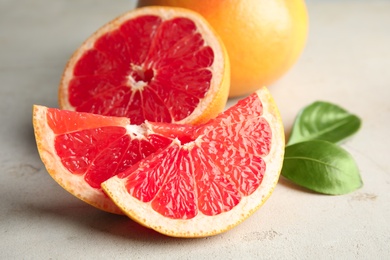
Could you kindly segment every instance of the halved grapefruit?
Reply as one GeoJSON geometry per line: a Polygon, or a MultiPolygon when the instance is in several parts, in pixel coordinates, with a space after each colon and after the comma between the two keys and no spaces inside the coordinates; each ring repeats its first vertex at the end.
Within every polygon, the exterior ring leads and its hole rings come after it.
{"type": "Polygon", "coordinates": [[[224,109],[229,92],[230,80],[230,70],[228,56],[222,42],[207,22],[195,12],[179,8],[157,7],[137,8],[126,13],[105,25],[88,38],[77,50],[70,59],[63,74],[59,89],[59,104],[62,109],[94,113],[102,115],[125,117],[130,118],[132,124],[141,124],[146,120],[155,122],[186,123],[196,124],[205,122],[214,117],[224,109]]]}
{"type": "Polygon", "coordinates": [[[35,106],[33,119],[36,138],[40,155],[48,171],[57,182],[71,193],[94,206],[107,211],[118,213],[120,210],[139,223],[167,235],[183,237],[198,237],[214,235],[232,228],[253,213],[261,206],[272,192],[277,182],[282,165],[284,150],[284,135],[282,123],[277,109],[271,96],[266,88],[262,88],[255,93],[239,102],[215,118],[202,125],[176,124],[153,122],[146,122],[141,125],[131,125],[127,118],[111,117],[35,106]],[[102,188],[110,198],[105,195],[102,188]]]}

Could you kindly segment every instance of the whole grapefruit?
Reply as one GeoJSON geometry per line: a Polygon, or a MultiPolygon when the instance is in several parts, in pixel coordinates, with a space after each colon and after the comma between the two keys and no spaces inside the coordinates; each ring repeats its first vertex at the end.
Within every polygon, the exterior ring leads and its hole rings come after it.
{"type": "Polygon", "coordinates": [[[158,5],[183,7],[196,11],[205,17],[221,37],[227,49],[231,64],[231,80],[230,97],[244,95],[252,92],[264,85],[269,85],[282,76],[297,60],[304,48],[308,32],[308,14],[304,0],[238,0],[234,1],[212,0],[138,0],[138,6],[158,5]]]}

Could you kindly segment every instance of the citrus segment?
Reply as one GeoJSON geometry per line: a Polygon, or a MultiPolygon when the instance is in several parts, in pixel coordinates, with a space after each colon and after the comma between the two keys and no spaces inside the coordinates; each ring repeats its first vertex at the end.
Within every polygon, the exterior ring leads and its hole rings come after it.
{"type": "Polygon", "coordinates": [[[109,178],[125,170],[137,162],[171,143],[171,139],[158,135],[152,134],[148,135],[146,126],[130,125],[129,119],[117,117],[108,117],[92,114],[61,110],[38,106],[34,106],[33,119],[35,134],[39,153],[49,173],[60,185],[72,194],[86,202],[98,208],[106,211],[120,214],[122,213],[102,191],[100,184],[109,178]]]}
{"type": "Polygon", "coordinates": [[[204,19],[199,15],[193,12],[178,8],[151,7],[137,9],[129,12],[108,23],[87,39],[84,43],[73,55],[67,65],[60,84],[59,95],[60,108],[70,110],[130,118],[133,124],[141,124],[146,120],[158,122],[187,123],[202,123],[215,116],[224,109],[229,89],[230,72],[229,63],[226,52],[222,43],[204,19]]]}
{"type": "Polygon", "coordinates": [[[136,221],[159,232],[172,236],[187,237],[198,237],[214,235],[227,230],[241,222],[261,206],[272,192],[278,180],[284,153],[284,139],[283,128],[278,111],[266,87],[261,89],[254,94],[242,100],[216,118],[200,126],[179,126],[171,125],[174,130],[169,131],[169,124],[147,122],[150,131],[163,136],[178,132],[181,139],[176,138],[165,148],[150,156],[124,171],[102,183],[102,187],[123,212],[136,221]]]}

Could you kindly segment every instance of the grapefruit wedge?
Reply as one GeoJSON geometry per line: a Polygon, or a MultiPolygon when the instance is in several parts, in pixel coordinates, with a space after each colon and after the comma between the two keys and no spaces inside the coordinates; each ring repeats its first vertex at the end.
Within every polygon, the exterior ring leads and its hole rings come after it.
{"type": "Polygon", "coordinates": [[[33,121],[35,136],[39,153],[42,160],[53,179],[69,192],[78,198],[101,210],[118,214],[123,214],[121,210],[108,198],[102,190],[100,185],[104,181],[120,172],[125,170],[137,162],[171,143],[171,139],[160,135],[148,134],[145,125],[130,125],[129,118],[109,117],[87,113],[62,110],[35,105],[33,109],[33,121]]]}
{"type": "Polygon", "coordinates": [[[158,7],[145,7],[136,9],[126,13],[103,26],[92,35],[78,48],[70,59],[63,73],[59,89],[59,104],[61,109],[111,116],[128,117],[133,124],[141,124],[146,120],[155,122],[186,123],[196,124],[205,122],[214,117],[224,109],[229,92],[230,80],[230,72],[229,61],[224,45],[207,22],[195,12],[180,8],[158,7]]]}
{"type": "Polygon", "coordinates": [[[122,212],[139,223],[169,236],[188,237],[200,237],[218,234],[231,228],[244,220],[263,204],[272,192],[278,180],[284,153],[284,133],[279,113],[270,94],[266,88],[261,88],[255,93],[249,96],[205,124],[198,125],[146,122],[141,125],[131,125],[127,118],[113,117],[34,106],[33,121],[39,153],[49,173],[58,183],[72,194],[98,208],[115,213],[122,212]]]}

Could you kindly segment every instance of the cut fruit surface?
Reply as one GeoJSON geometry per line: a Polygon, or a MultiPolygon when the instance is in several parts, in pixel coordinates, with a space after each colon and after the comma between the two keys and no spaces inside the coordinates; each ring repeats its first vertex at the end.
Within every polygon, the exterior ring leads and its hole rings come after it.
{"type": "Polygon", "coordinates": [[[186,237],[201,237],[213,235],[223,232],[237,225],[257,210],[271,194],[278,180],[283,161],[284,147],[284,136],[282,123],[277,109],[268,91],[264,88],[242,100],[219,116],[200,126],[177,126],[161,123],[150,123],[149,126],[153,133],[165,136],[176,135],[181,137],[175,139],[165,148],[148,157],[126,170],[102,183],[102,187],[124,213],[139,223],[169,236],[186,237]]]}
{"type": "Polygon", "coordinates": [[[182,123],[203,123],[214,117],[224,109],[229,91],[230,79],[230,71],[229,62],[225,48],[219,38],[205,20],[199,15],[194,12],[179,8],[155,7],[148,7],[133,10],[119,17],[105,25],[86,40],[70,59],[64,71],[59,90],[59,100],[60,108],[65,109],[111,116],[128,117],[133,124],[142,124],[145,120],[157,122],[182,123]]]}
{"type": "Polygon", "coordinates": [[[170,138],[152,134],[148,135],[146,126],[130,125],[129,119],[118,117],[109,117],[92,114],[61,110],[39,106],[34,106],[33,113],[33,122],[36,141],[41,158],[51,176],[66,190],[80,199],[102,210],[119,214],[124,214],[105,194],[101,188],[101,183],[116,174],[125,170],[140,160],[168,145],[172,142],[170,138]]]}
{"type": "Polygon", "coordinates": [[[34,106],[33,119],[36,140],[41,158],[51,176],[63,187],[75,196],[100,209],[116,213],[122,212],[139,223],[169,236],[188,237],[200,237],[218,234],[231,228],[244,220],[263,204],[272,192],[278,180],[283,161],[284,147],[284,137],[283,126],[277,109],[271,96],[266,88],[262,88],[255,93],[241,101],[205,124],[198,125],[146,122],[141,125],[131,125],[127,118],[113,117],[34,106]]]}

